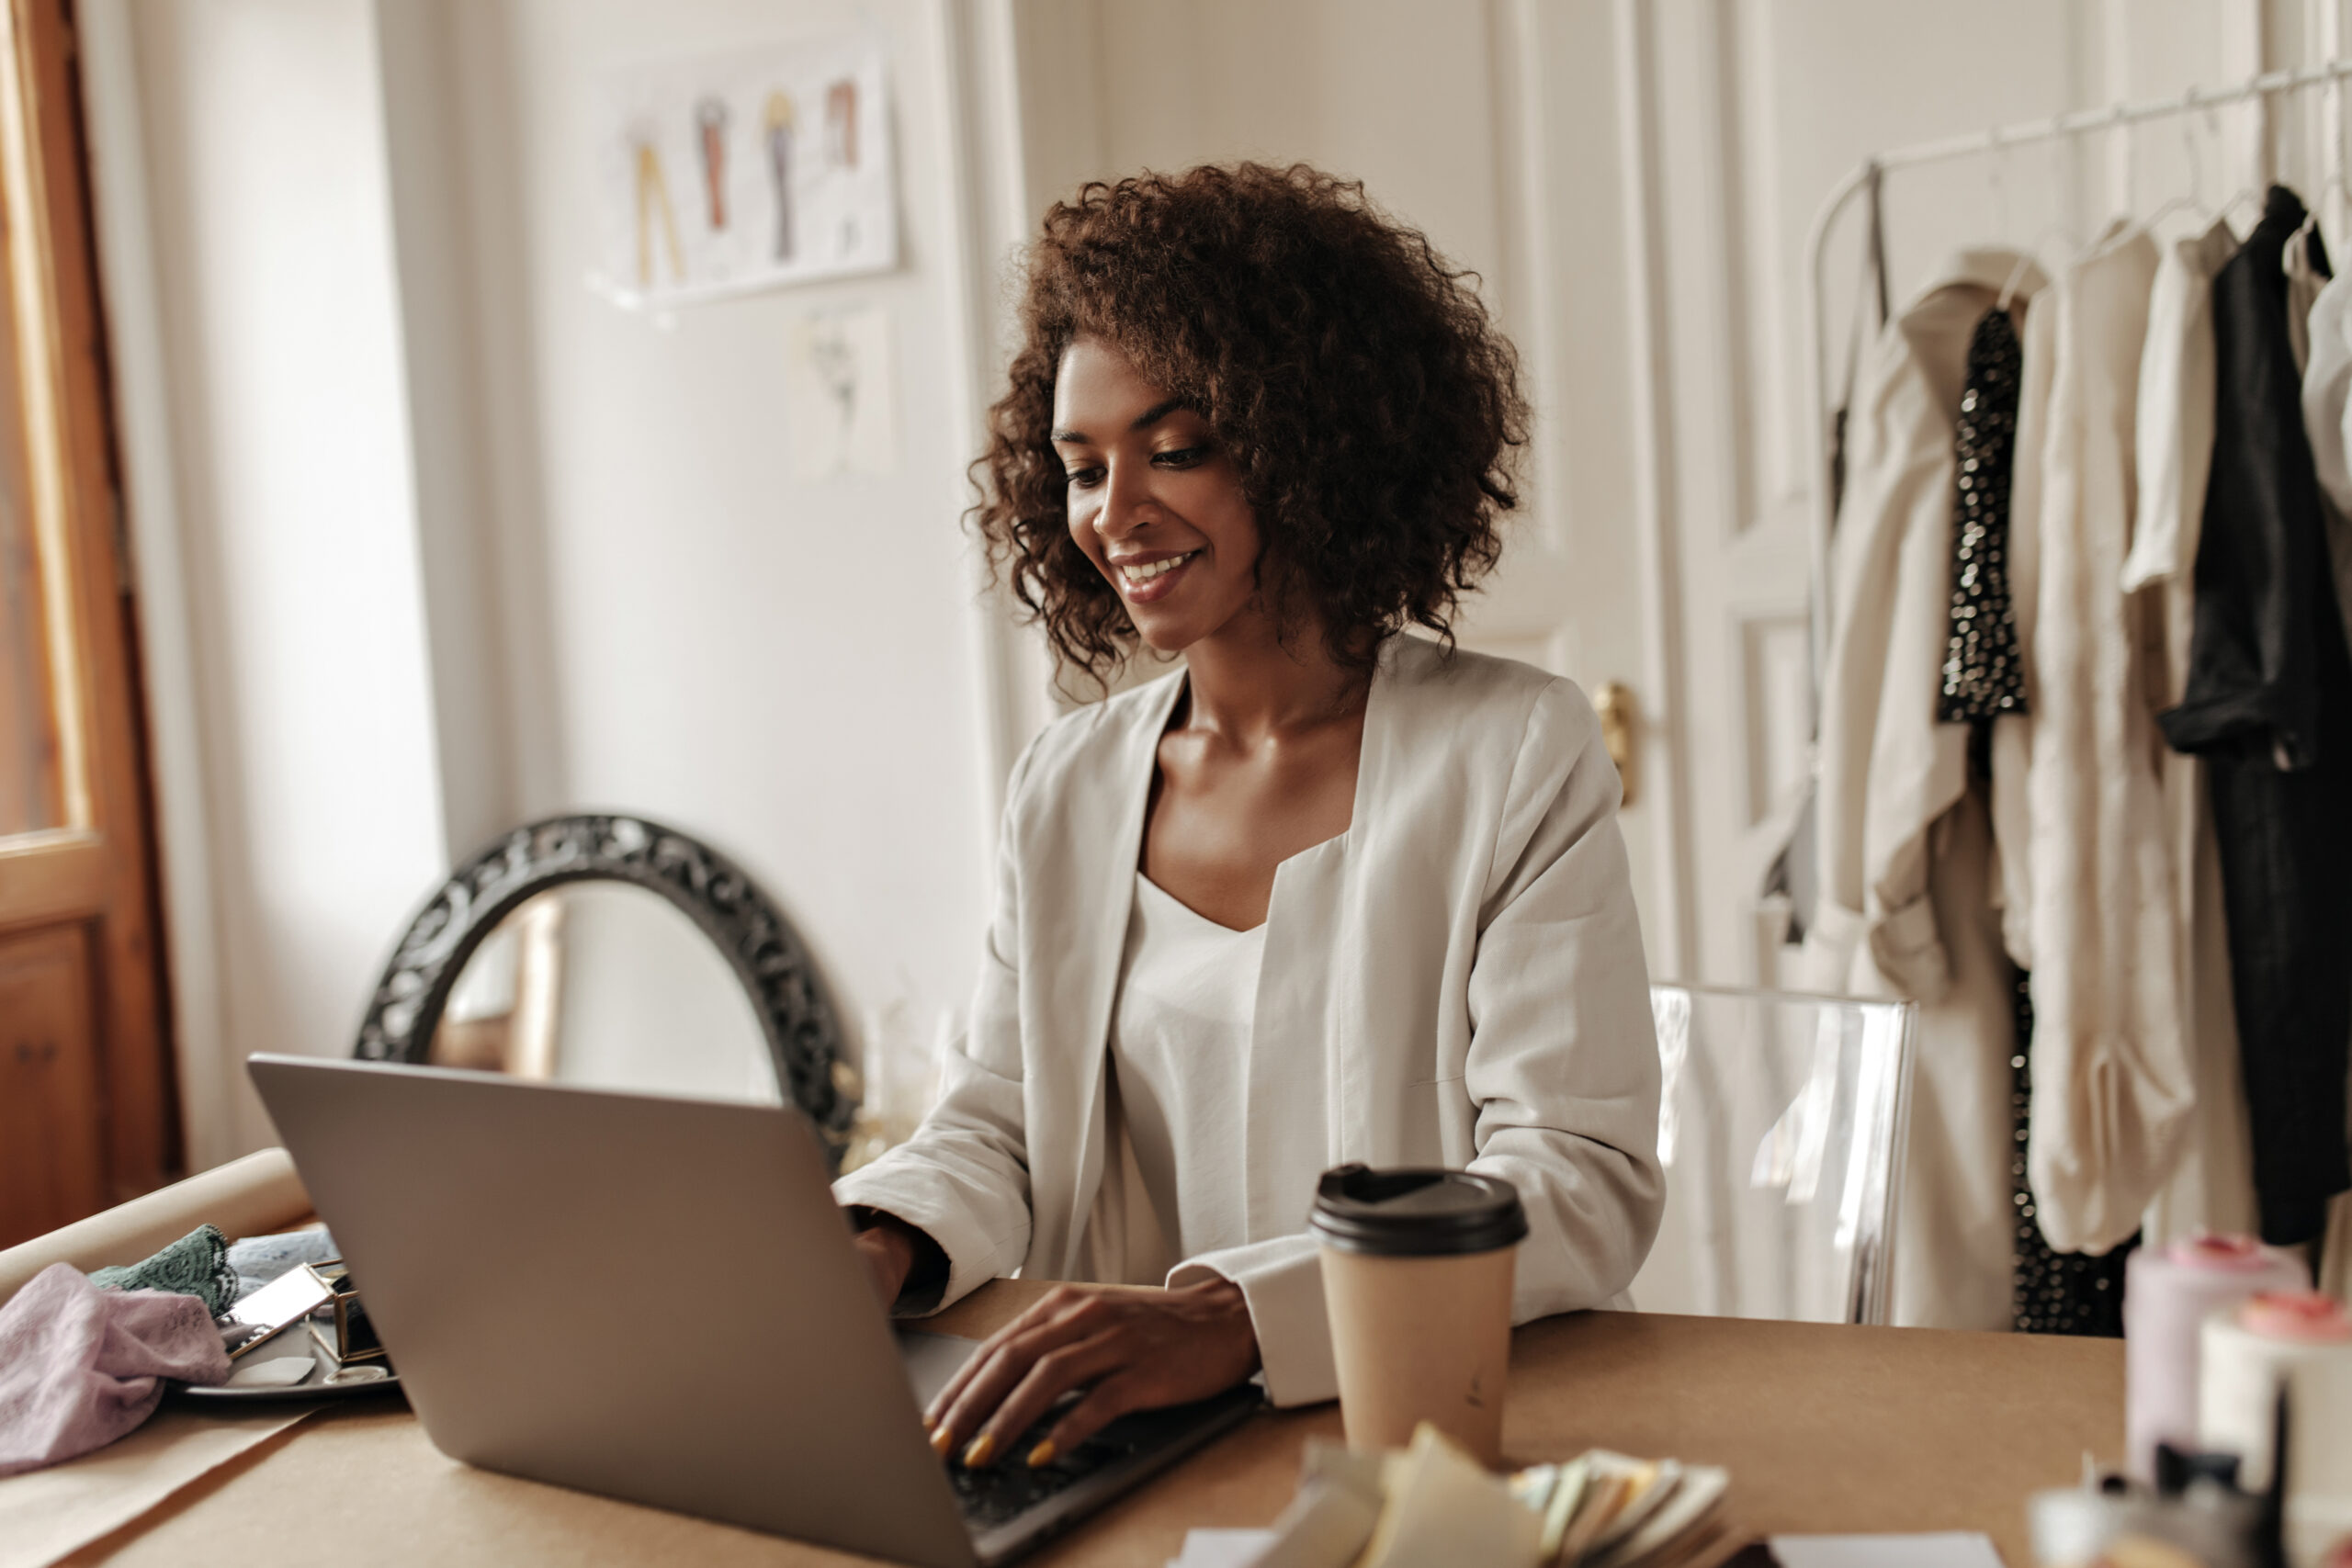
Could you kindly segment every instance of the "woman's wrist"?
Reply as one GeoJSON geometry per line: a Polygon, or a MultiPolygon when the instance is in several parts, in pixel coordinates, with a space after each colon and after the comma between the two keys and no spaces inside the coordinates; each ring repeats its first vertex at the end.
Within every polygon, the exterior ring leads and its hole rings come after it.
{"type": "Polygon", "coordinates": [[[868,1226],[864,1233],[868,1246],[879,1251],[888,1296],[893,1300],[901,1293],[915,1259],[914,1245],[904,1225],[886,1220],[868,1226]]]}
{"type": "Polygon", "coordinates": [[[857,1204],[849,1209],[853,1224],[857,1227],[859,1243],[876,1267],[877,1283],[886,1288],[886,1298],[895,1308],[914,1298],[913,1305],[924,1305],[944,1290],[949,1266],[943,1248],[926,1232],[887,1212],[857,1204]]]}
{"type": "Polygon", "coordinates": [[[1261,1369],[1262,1359],[1246,1294],[1238,1283],[1221,1276],[1180,1288],[1207,1309],[1203,1315],[1218,1323],[1227,1342],[1238,1348],[1246,1346],[1249,1376],[1261,1369]]]}

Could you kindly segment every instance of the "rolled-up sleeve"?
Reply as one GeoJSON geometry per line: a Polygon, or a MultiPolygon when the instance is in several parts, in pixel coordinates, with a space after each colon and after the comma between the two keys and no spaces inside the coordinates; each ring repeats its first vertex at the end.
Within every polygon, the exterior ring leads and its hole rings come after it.
{"type": "Polygon", "coordinates": [[[950,1273],[936,1301],[900,1303],[902,1314],[937,1312],[986,1282],[1020,1268],[1030,1247],[1031,1219],[1017,955],[1021,868],[1014,849],[1028,761],[1025,755],[1012,780],[1000,846],[996,903],[967,1026],[942,1058],[940,1100],[911,1140],[834,1183],[837,1202],[880,1210],[927,1234],[946,1255],[950,1273]]]}
{"type": "Polygon", "coordinates": [[[1166,1282],[1171,1290],[1223,1277],[1240,1288],[1258,1342],[1266,1395],[1278,1407],[1310,1404],[1336,1398],[1339,1388],[1325,1306],[1318,1245],[1311,1235],[1297,1234],[1216,1250],[1182,1263],[1170,1273],[1166,1282]]]}
{"type": "Polygon", "coordinates": [[[1621,786],[1590,705],[1571,683],[1555,680],[1534,701],[1508,795],[1468,992],[1472,1033],[1464,1084],[1476,1108],[1474,1171],[1511,1180],[1524,1204],[1531,1231],[1518,1256],[1514,1321],[1613,1303],[1626,1289],[1647,1255],[1664,1208],[1664,1182],[1657,1150],[1660,1073],[1644,948],[1617,813],[1621,786]]]}

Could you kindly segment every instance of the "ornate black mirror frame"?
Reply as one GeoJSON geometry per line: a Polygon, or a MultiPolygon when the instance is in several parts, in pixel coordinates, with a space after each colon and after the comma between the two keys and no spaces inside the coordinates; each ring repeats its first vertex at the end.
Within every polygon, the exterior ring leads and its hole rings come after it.
{"type": "Polygon", "coordinates": [[[746,990],[769,1047],[780,1088],[813,1122],[836,1168],[856,1109],[855,1078],[844,1061],[836,1018],[809,955],[794,929],[752,879],[727,858],[688,835],[640,816],[594,813],[544,819],[509,831],[456,870],[413,916],[381,975],[359,1032],[355,1055],[362,1059],[424,1065],[447,1000],[469,957],[507,914],[528,898],[565,883],[607,879],[648,888],[681,910],[718,945],[746,990]]]}

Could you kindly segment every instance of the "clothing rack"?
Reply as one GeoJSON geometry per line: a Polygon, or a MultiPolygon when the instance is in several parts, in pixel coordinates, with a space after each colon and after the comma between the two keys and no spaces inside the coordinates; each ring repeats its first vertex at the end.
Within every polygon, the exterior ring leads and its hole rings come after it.
{"type": "Polygon", "coordinates": [[[2119,103],[1897,148],[1867,158],[1836,186],[1816,213],[1807,241],[1807,334],[1813,344],[1808,390],[1814,433],[1815,508],[1811,561],[1812,600],[1809,643],[1816,705],[1828,653],[1831,540],[1835,523],[1831,493],[1831,445],[1826,258],[1830,237],[1852,199],[1894,170],[2008,151],[2014,148],[2126,128],[2143,122],[2246,103],[2267,105],[2272,97],[2352,80],[2352,57],[2309,67],[2260,73],[2231,86],[2191,89],[2178,97],[2119,103]]]}

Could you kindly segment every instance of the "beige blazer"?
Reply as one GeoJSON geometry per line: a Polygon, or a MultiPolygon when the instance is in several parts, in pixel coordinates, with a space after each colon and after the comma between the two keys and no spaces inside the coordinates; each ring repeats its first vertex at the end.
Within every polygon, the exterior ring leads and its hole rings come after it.
{"type": "MultiPolygon", "coordinates": [[[[1663,1204],[1656,1143],[1660,1080],[1642,942],[1616,812],[1621,791],[1591,707],[1576,685],[1527,666],[1398,637],[1385,645],[1369,695],[1351,825],[1331,852],[1296,856],[1278,872],[1270,906],[1249,1064],[1250,1241],[1180,1263],[1170,1284],[1217,1274],[1241,1286],[1258,1335],[1270,1396],[1284,1404],[1331,1397],[1336,1391],[1314,1244],[1305,1232],[1312,1190],[1266,1190],[1257,1170],[1297,1167],[1296,1140],[1319,1143],[1323,1162],[1464,1167],[1513,1181],[1532,1225],[1518,1259],[1516,1319],[1616,1303],[1648,1251],[1663,1204]]],[[[944,1062],[942,1100],[912,1140],[837,1184],[839,1200],[890,1212],[934,1237],[951,1262],[944,1306],[992,1277],[1118,1278],[1118,1238],[1087,1235],[1105,1174],[1107,1044],[1159,739],[1182,689],[1182,671],[1062,718],[1040,736],[1014,770],[1001,834],[998,897],[969,1027],[944,1062]]]]}
{"type": "MultiPolygon", "coordinates": [[[[1949,630],[1953,550],[1954,429],[1973,328],[2008,287],[2018,300],[2034,299],[2045,282],[2038,268],[2010,250],[1963,251],[1910,301],[1865,352],[1853,405],[1845,492],[1835,539],[1831,644],[1823,677],[1817,813],[1820,897],[1805,943],[1804,987],[1838,994],[1911,997],[1921,1004],[1892,1308],[1900,1325],[1996,1330],[2012,1321],[2011,1067],[2016,1044],[2012,957],[2029,929],[2030,906],[2018,903],[2005,931],[2004,908],[2025,890],[2027,721],[2011,716],[1994,722],[1991,790],[1970,785],[1967,726],[1938,723],[1935,705],[1949,630]]],[[[2023,457],[2045,417],[2050,314],[2028,305],[2010,542],[2011,585],[2020,642],[2032,646],[2041,466],[2023,457]]]]}

